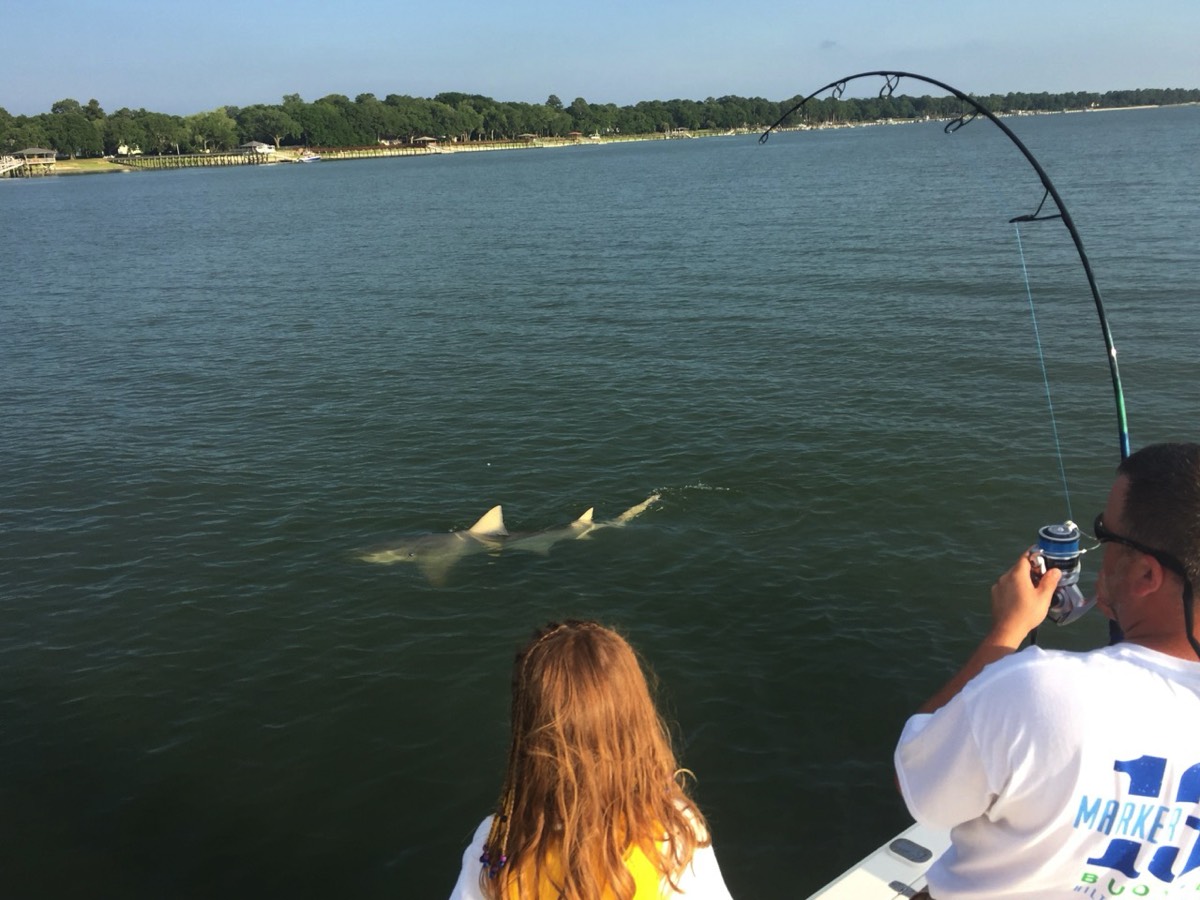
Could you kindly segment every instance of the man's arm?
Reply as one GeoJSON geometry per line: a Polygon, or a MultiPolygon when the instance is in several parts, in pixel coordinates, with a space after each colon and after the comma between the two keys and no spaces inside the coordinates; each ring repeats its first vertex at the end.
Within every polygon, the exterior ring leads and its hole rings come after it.
{"type": "Polygon", "coordinates": [[[917,713],[932,713],[946,704],[963,689],[966,684],[988,665],[1018,650],[1025,637],[1044,620],[1061,576],[1061,570],[1050,568],[1035,587],[1031,577],[1033,556],[1026,552],[996,581],[991,590],[992,625],[988,633],[960,670],[937,692],[918,709],[917,713]]]}

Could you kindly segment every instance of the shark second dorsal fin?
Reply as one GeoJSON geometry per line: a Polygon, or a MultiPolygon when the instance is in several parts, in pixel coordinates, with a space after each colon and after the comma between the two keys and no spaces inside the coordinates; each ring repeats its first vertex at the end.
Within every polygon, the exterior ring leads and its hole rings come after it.
{"type": "Polygon", "coordinates": [[[594,508],[589,508],[571,524],[578,525],[589,525],[593,524],[593,518],[594,508]]]}
{"type": "Polygon", "coordinates": [[[501,506],[497,505],[484,514],[469,530],[470,533],[478,535],[507,535],[508,533],[505,527],[501,506]]]}

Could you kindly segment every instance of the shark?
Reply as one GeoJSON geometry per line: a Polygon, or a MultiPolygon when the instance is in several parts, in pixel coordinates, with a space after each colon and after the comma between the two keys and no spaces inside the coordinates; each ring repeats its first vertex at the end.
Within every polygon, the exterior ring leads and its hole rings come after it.
{"type": "Polygon", "coordinates": [[[571,522],[540,531],[522,532],[509,532],[505,525],[502,506],[496,504],[467,529],[439,534],[418,535],[359,552],[357,558],[368,563],[388,565],[400,563],[414,563],[432,584],[443,585],[453,566],[463,558],[472,554],[521,551],[547,555],[555,545],[564,541],[586,539],[597,530],[622,526],[643,513],[662,498],[656,493],[610,520],[596,520],[593,507],[571,522]]]}

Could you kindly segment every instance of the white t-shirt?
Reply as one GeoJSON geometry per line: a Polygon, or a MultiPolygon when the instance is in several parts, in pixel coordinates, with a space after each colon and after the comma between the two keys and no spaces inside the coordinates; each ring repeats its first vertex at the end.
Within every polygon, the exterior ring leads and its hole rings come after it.
{"type": "Polygon", "coordinates": [[[987,666],[947,705],[931,715],[914,715],[906,724],[895,753],[896,772],[909,811],[918,822],[951,830],[952,846],[928,871],[929,891],[938,900],[997,898],[1200,898],[1200,662],[1190,662],[1126,643],[1087,653],[1050,652],[1033,647],[987,666]]]}
{"type": "MultiPolygon", "coordinates": [[[[677,894],[668,885],[663,893],[664,898],[685,898],[689,900],[733,900],[723,881],[712,845],[707,847],[697,848],[690,863],[677,881],[685,893],[677,894]]],[[[449,900],[486,900],[480,888],[479,876],[482,868],[480,860],[490,829],[492,817],[488,815],[477,829],[469,847],[464,852],[460,874],[449,900]]]]}

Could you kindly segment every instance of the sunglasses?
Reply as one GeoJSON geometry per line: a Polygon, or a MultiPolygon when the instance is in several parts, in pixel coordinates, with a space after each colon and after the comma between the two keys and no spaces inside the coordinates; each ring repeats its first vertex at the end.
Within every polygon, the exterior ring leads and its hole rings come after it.
{"type": "Polygon", "coordinates": [[[1103,513],[1096,515],[1093,525],[1093,535],[1098,542],[1103,543],[1107,542],[1121,544],[1141,553],[1151,556],[1166,568],[1183,576],[1185,572],[1183,565],[1171,555],[1150,547],[1135,540],[1112,532],[1103,524],[1103,513]]]}

